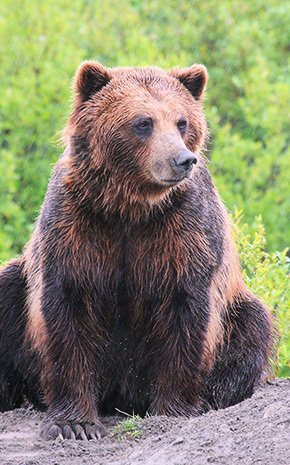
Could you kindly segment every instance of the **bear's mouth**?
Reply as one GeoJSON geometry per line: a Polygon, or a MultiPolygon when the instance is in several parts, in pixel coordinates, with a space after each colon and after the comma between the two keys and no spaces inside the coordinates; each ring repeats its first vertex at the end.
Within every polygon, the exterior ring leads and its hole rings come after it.
{"type": "Polygon", "coordinates": [[[184,180],[186,177],[187,176],[179,178],[173,179],[162,179],[161,182],[164,183],[164,184],[169,186],[177,184],[184,180]]]}

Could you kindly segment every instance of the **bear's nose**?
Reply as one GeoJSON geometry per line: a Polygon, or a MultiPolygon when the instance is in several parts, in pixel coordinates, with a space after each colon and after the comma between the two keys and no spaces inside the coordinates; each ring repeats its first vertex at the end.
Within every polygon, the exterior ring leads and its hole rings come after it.
{"type": "Polygon", "coordinates": [[[180,151],[177,155],[173,157],[172,162],[172,166],[174,170],[177,174],[182,174],[186,175],[191,169],[193,165],[197,163],[197,159],[195,155],[191,151],[185,150],[180,151]]]}

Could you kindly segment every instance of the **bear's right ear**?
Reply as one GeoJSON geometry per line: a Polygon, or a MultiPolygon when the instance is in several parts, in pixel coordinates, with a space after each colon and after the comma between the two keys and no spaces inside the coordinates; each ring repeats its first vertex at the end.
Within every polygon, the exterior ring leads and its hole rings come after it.
{"type": "Polygon", "coordinates": [[[187,89],[196,100],[202,100],[205,90],[208,77],[207,71],[205,66],[200,64],[194,64],[187,68],[181,69],[175,68],[171,70],[171,74],[181,82],[187,89]]]}
{"type": "Polygon", "coordinates": [[[76,104],[79,104],[88,100],[91,96],[99,91],[111,80],[112,76],[109,70],[99,63],[94,61],[86,61],[81,64],[77,70],[74,80],[74,89],[76,96],[76,104]]]}

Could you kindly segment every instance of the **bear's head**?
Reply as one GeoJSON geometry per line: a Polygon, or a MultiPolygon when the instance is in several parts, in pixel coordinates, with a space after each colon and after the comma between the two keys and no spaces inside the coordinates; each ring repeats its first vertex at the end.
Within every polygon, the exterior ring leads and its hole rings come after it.
{"type": "Polygon", "coordinates": [[[66,132],[68,141],[73,147],[74,164],[79,164],[90,173],[90,180],[94,179],[97,184],[106,179],[108,196],[112,199],[117,192],[122,202],[128,200],[132,203],[132,199],[157,203],[170,191],[192,179],[201,159],[199,153],[208,132],[202,109],[202,102],[207,79],[207,73],[204,65],[196,65],[183,69],[174,69],[168,72],[154,67],[126,68],[107,68],[96,62],[88,61],[82,64],[77,71],[74,82],[74,108],[66,132]]]}

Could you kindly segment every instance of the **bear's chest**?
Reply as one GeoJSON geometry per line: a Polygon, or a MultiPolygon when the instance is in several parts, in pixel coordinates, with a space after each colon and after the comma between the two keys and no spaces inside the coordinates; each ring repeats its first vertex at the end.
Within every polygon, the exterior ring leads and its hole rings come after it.
{"type": "Polygon", "coordinates": [[[206,275],[210,272],[211,260],[210,249],[205,236],[200,230],[192,228],[184,221],[174,222],[156,222],[135,226],[130,226],[119,223],[100,225],[88,241],[80,241],[82,249],[78,248],[78,257],[81,253],[85,258],[78,261],[81,266],[77,275],[85,277],[85,285],[93,284],[90,294],[96,295],[96,299],[103,302],[104,310],[115,316],[117,311],[125,319],[130,318],[134,315],[148,315],[170,298],[176,291],[186,295],[188,288],[192,293],[192,284],[198,279],[198,275],[206,275]]]}
{"type": "Polygon", "coordinates": [[[131,299],[135,297],[139,299],[143,297],[149,298],[168,294],[168,287],[173,288],[194,279],[200,273],[206,273],[211,261],[207,239],[199,232],[191,230],[185,226],[155,224],[148,226],[138,227],[127,229],[119,236],[118,255],[116,270],[118,277],[118,288],[131,299]]]}

